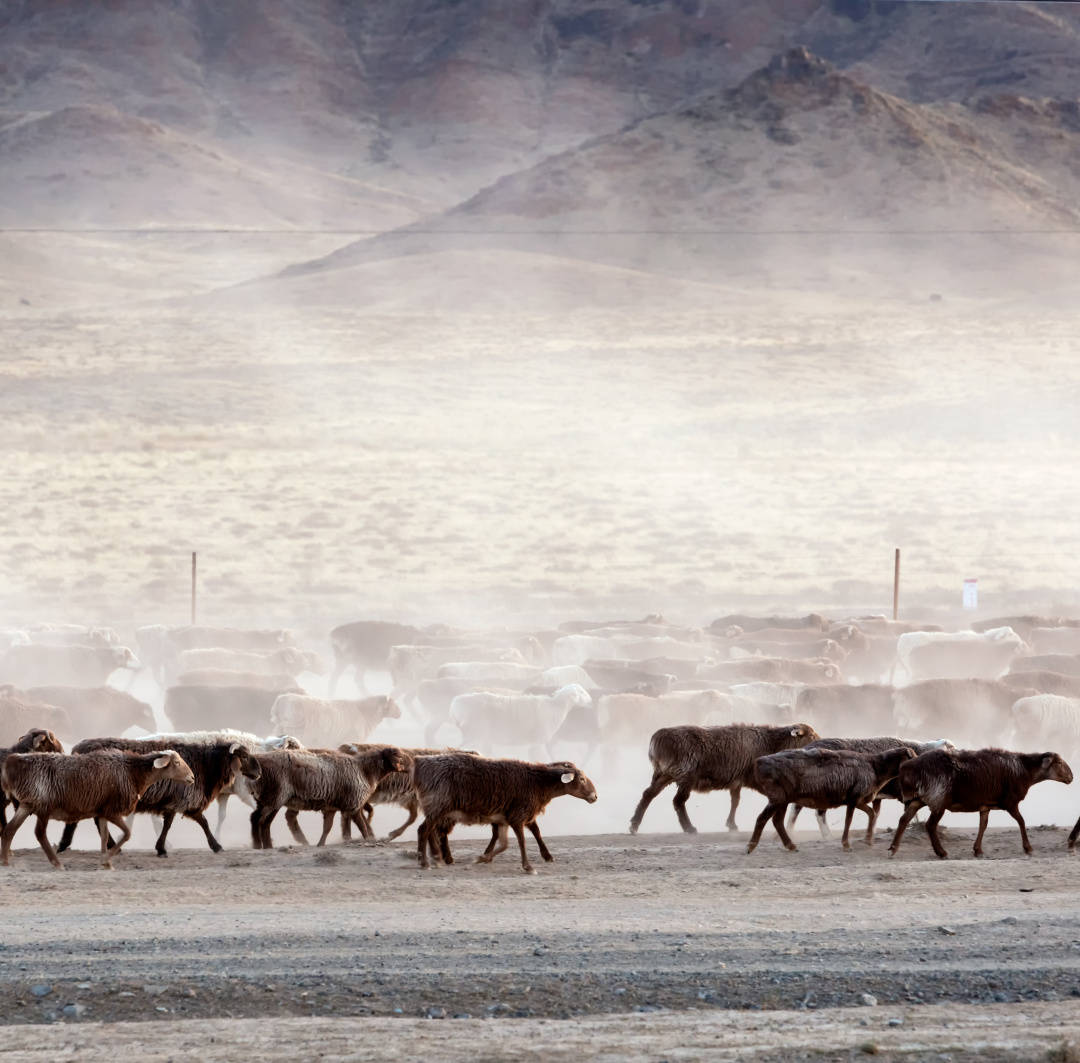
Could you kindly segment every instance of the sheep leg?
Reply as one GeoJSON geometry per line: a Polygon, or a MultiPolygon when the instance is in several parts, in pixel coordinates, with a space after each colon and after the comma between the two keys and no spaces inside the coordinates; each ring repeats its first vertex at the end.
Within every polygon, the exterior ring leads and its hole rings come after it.
{"type": "Polygon", "coordinates": [[[492,838],[485,852],[477,858],[476,863],[490,863],[496,855],[506,850],[508,846],[508,829],[506,823],[492,825],[492,838]]]}
{"type": "MultiPolygon", "coordinates": [[[[10,849],[12,840],[19,827],[30,814],[29,808],[24,805],[17,809],[12,818],[4,828],[0,840],[0,865],[7,866],[9,862],[10,849]]],[[[55,867],[59,863],[54,854],[50,858],[55,867]]],[[[46,855],[49,856],[49,850],[43,845],[46,855]]]]}
{"type": "Polygon", "coordinates": [[[252,839],[252,847],[255,849],[262,849],[262,844],[260,827],[261,811],[258,807],[250,813],[250,820],[252,839]]]}
{"type": "Polygon", "coordinates": [[[673,801],[673,805],[681,827],[685,833],[696,835],[697,831],[689,819],[685,806],[691,792],[690,786],[685,783],[679,785],[673,801]]]}
{"type": "Polygon", "coordinates": [[[438,841],[438,851],[436,855],[440,857],[446,865],[454,864],[454,859],[451,852],[448,841],[448,837],[449,833],[452,828],[442,824],[437,831],[438,841]]]}
{"type": "Polygon", "coordinates": [[[784,814],[786,811],[786,803],[773,806],[775,810],[772,816],[772,821],[780,839],[787,850],[791,851],[797,851],[797,846],[793,843],[784,826],[784,814]]]}
{"type": "Polygon", "coordinates": [[[122,847],[131,838],[131,829],[121,816],[103,817],[101,829],[103,840],[103,849],[107,854],[106,860],[103,866],[111,870],[111,858],[119,853],[122,847]],[[108,822],[121,829],[121,837],[112,844],[111,853],[108,849],[109,843],[108,822]]]}
{"type": "MultiPolygon", "coordinates": [[[[516,822],[511,825],[518,840],[522,861],[522,868],[525,873],[531,874],[535,874],[535,871],[528,859],[526,849],[523,826],[520,822],[516,822]]],[[[502,833],[505,839],[505,826],[502,833]]]]}
{"type": "Polygon", "coordinates": [[[407,830],[418,817],[418,803],[414,801],[407,806],[409,816],[404,824],[392,831],[387,836],[387,840],[394,840],[407,830]]]}
{"type": "Polygon", "coordinates": [[[855,809],[855,803],[849,803],[846,807],[845,821],[842,839],[842,847],[844,851],[850,851],[849,837],[850,827],[852,822],[855,809]]]}
{"type": "Polygon", "coordinates": [[[354,818],[347,813],[341,812],[341,830],[343,843],[351,842],[351,828],[354,818]]]}
{"type": "Polygon", "coordinates": [[[6,812],[7,802],[8,804],[6,797],[0,792],[0,832],[7,824],[6,812]]]}
{"type": "Polygon", "coordinates": [[[170,811],[163,814],[161,827],[157,839],[155,847],[158,858],[167,858],[168,854],[166,848],[165,841],[166,837],[175,817],[175,813],[170,811]]]}
{"type": "Polygon", "coordinates": [[[554,858],[551,854],[543,840],[536,820],[534,818],[526,825],[533,835],[535,839],[542,858],[547,862],[553,862],[554,858]]]}
{"type": "Polygon", "coordinates": [[[769,804],[762,812],[757,819],[752,835],[747,848],[747,854],[752,853],[759,843],[765,825],[771,817],[777,806],[769,804]]]}
{"type": "Polygon", "coordinates": [[[735,783],[730,788],[730,803],[729,814],[726,823],[726,827],[729,832],[733,832],[737,831],[737,827],[735,818],[735,814],[739,804],[741,795],[741,784],[735,783]]]}
{"type": "Polygon", "coordinates": [[[822,839],[827,839],[831,837],[831,831],[828,825],[826,813],[824,810],[820,810],[816,813],[819,832],[822,839]]]}
{"type": "Polygon", "coordinates": [[[943,815],[944,810],[932,812],[927,821],[926,829],[931,841],[934,851],[939,858],[943,859],[947,858],[947,853],[942,846],[939,837],[937,827],[943,815]]]}
{"type": "Polygon", "coordinates": [[[222,831],[225,820],[228,800],[230,795],[226,794],[222,794],[217,797],[218,819],[217,817],[216,831],[219,835],[222,831]]]}
{"type": "Polygon", "coordinates": [[[335,657],[335,663],[328,682],[327,697],[333,699],[335,688],[346,666],[347,663],[335,657]]]}
{"type": "Polygon", "coordinates": [[[879,808],[879,804],[860,803],[855,806],[867,815],[868,821],[867,831],[864,841],[866,845],[872,847],[874,842],[874,832],[879,808]]]}
{"type": "MultiPolygon", "coordinates": [[[[190,811],[183,814],[198,824],[203,831],[208,845],[212,852],[217,853],[222,851],[222,847],[212,832],[203,812],[190,811]]],[[[161,840],[163,844],[165,830],[163,830],[161,840]]]]}
{"type": "Polygon", "coordinates": [[[56,848],[57,853],[63,853],[69,849],[76,829],[77,823],[65,823],[60,840],[56,848]]]}
{"type": "Polygon", "coordinates": [[[299,824],[298,817],[298,811],[293,809],[286,809],[285,816],[286,823],[291,833],[294,840],[301,845],[307,846],[309,843],[299,824]]]}
{"type": "Polygon", "coordinates": [[[110,837],[108,828],[109,822],[106,818],[100,817],[95,817],[95,823],[99,831],[101,852],[104,858],[102,868],[112,870],[111,855],[109,848],[110,837]]]}
{"type": "Polygon", "coordinates": [[[924,805],[917,799],[913,799],[907,803],[903,814],[894,833],[893,840],[889,848],[890,856],[895,856],[903,835],[906,830],[908,825],[918,811],[924,805]]]}
{"type": "Polygon", "coordinates": [[[272,849],[273,845],[271,837],[271,824],[280,809],[275,807],[274,809],[264,808],[260,820],[260,836],[263,849],[272,849]]]}
{"type": "MultiPolygon", "coordinates": [[[[323,831],[315,847],[323,847],[332,828],[334,820],[337,814],[336,810],[331,809],[323,811],[323,831]]],[[[348,819],[347,814],[342,813],[343,821],[348,819]]]]}
{"type": "Polygon", "coordinates": [[[1016,821],[1019,827],[1021,835],[1024,850],[1027,855],[1031,855],[1033,850],[1029,841],[1024,820],[1017,805],[1005,809],[1016,821]]]}
{"type": "Polygon", "coordinates": [[[418,860],[420,868],[425,869],[429,868],[429,863],[427,853],[429,841],[430,820],[426,819],[421,822],[417,830],[418,846],[418,860]]]}
{"type": "Polygon", "coordinates": [[[35,830],[35,836],[50,862],[55,867],[59,869],[64,869],[49,841],[46,832],[46,828],[49,820],[47,815],[39,814],[36,819],[35,830]]]}
{"type": "Polygon", "coordinates": [[[658,770],[654,772],[652,780],[649,785],[644,791],[631,819],[629,830],[630,834],[636,834],[644,814],[652,800],[665,788],[675,780],[658,770]]]}
{"type": "Polygon", "coordinates": [[[989,808],[980,808],[980,821],[979,830],[974,845],[973,850],[974,856],[978,858],[983,856],[982,842],[984,834],[988,824],[989,808]]]}
{"type": "Polygon", "coordinates": [[[1077,838],[1080,837],[1080,818],[1079,818],[1068,838],[1068,849],[1071,851],[1075,849],[1077,838]]]}

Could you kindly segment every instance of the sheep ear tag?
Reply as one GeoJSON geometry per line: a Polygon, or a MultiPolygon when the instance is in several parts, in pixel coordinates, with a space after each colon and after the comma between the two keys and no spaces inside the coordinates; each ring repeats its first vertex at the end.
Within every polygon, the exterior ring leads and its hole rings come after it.
{"type": "Polygon", "coordinates": [[[155,759],[153,766],[158,769],[161,769],[167,766],[170,762],[171,758],[167,755],[162,755],[155,759]]]}
{"type": "Polygon", "coordinates": [[[230,756],[236,755],[236,754],[241,748],[239,743],[232,743],[229,748],[228,752],[230,756]]]}
{"type": "Polygon", "coordinates": [[[800,728],[793,728],[790,732],[791,736],[796,737],[800,736],[801,732],[800,728]]]}
{"type": "Polygon", "coordinates": [[[561,775],[561,781],[563,784],[567,784],[573,781],[574,777],[574,773],[568,772],[561,775]]]}

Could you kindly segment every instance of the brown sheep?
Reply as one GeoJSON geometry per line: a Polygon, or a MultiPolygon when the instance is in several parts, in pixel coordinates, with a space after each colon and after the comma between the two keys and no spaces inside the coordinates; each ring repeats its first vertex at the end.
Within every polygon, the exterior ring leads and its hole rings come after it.
{"type": "MultiPolygon", "coordinates": [[[[40,752],[64,752],[62,744],[53,732],[44,729],[34,728],[22,736],[11,746],[7,748],[0,748],[0,771],[3,765],[9,753],[40,752]]],[[[8,800],[6,795],[0,790],[0,830],[7,825],[6,812],[8,800]]]]}
{"type": "MultiPolygon", "coordinates": [[[[907,746],[917,756],[935,749],[943,748],[954,749],[954,745],[947,740],[935,740],[928,742],[918,742],[892,737],[875,737],[871,738],[820,739],[803,747],[808,751],[821,748],[834,750],[843,749],[866,753],[882,753],[900,746],[907,746]]],[[[875,821],[883,798],[902,800],[898,779],[894,778],[886,783],[879,791],[872,803],[875,821]]],[[[819,810],[817,814],[820,833],[824,839],[830,836],[824,810],[819,810]]],[[[794,803],[787,822],[787,830],[791,830],[797,818],[802,806],[794,803]]]]}
{"type": "Polygon", "coordinates": [[[10,745],[19,740],[21,736],[34,729],[46,729],[55,734],[68,738],[74,734],[70,716],[62,707],[30,700],[22,692],[11,686],[0,686],[0,745],[10,745]]]}
{"type": "Polygon", "coordinates": [[[977,750],[937,750],[926,753],[900,768],[899,781],[906,808],[897,827],[889,852],[895,855],[908,824],[918,810],[925,805],[931,809],[926,829],[936,855],[943,860],[948,855],[941,844],[937,828],[945,811],[980,812],[980,825],[973,849],[975,857],[983,856],[982,842],[991,809],[1008,811],[1018,824],[1025,853],[1033,852],[1018,805],[1033,784],[1048,780],[1070,784],[1073,778],[1071,769],[1056,752],[1025,754],[991,748],[977,750]]]}
{"type": "Polygon", "coordinates": [[[132,835],[125,819],[133,814],[141,796],[155,782],[170,780],[192,785],[195,779],[190,768],[175,751],[167,750],[141,754],[111,750],[76,756],[54,753],[9,754],[0,773],[0,787],[10,797],[19,802],[19,808],[3,831],[0,846],[0,865],[8,865],[12,839],[24,820],[33,813],[37,818],[35,836],[53,867],[63,867],[47,838],[46,829],[50,818],[71,824],[90,817],[99,820],[104,868],[111,869],[111,857],[116,855],[132,835]],[[109,853],[109,822],[121,829],[121,836],[109,853]]]}
{"type": "Polygon", "coordinates": [[[743,786],[757,789],[754,772],[757,759],[764,755],[802,746],[819,738],[817,732],[804,722],[776,727],[746,724],[736,724],[717,727],[681,726],[658,729],[652,736],[648,754],[653,766],[653,779],[643,793],[630,824],[630,833],[637,833],[644,814],[652,800],[673,781],[678,787],[673,802],[682,830],[687,833],[697,833],[684,808],[691,793],[728,789],[732,798],[726,825],[729,831],[736,831],[735,815],[743,786]]]}
{"type": "Polygon", "coordinates": [[[180,731],[217,730],[227,727],[260,734],[270,733],[270,711],[278,696],[284,693],[300,693],[300,689],[294,684],[282,689],[264,689],[242,686],[219,687],[215,686],[170,686],[165,693],[164,711],[173,728],[180,731]]]}
{"type": "Polygon", "coordinates": [[[399,749],[391,746],[380,746],[354,754],[331,750],[282,750],[254,754],[263,772],[260,780],[251,787],[257,805],[251,815],[253,848],[272,848],[270,826],[279,809],[286,808],[286,821],[295,840],[300,844],[309,844],[300,828],[296,813],[306,810],[323,812],[323,831],[317,845],[323,846],[331,828],[335,814],[340,812],[352,817],[359,814],[381,780],[388,774],[407,770],[410,758],[399,749]]]}
{"type": "MultiPolygon", "coordinates": [[[[196,822],[203,831],[211,851],[220,852],[222,847],[213,834],[204,815],[206,809],[239,774],[252,781],[258,779],[261,769],[251,753],[238,741],[226,740],[215,743],[141,739],[100,738],[86,740],[75,745],[71,753],[80,755],[110,749],[139,753],[143,752],[175,750],[193,771],[194,783],[186,785],[173,781],[157,782],[142,794],[135,811],[162,816],[162,825],[155,847],[158,857],[167,857],[166,838],[176,815],[180,814],[196,822]]],[[[56,851],[63,852],[70,846],[76,823],[67,823],[56,851]]]]}
{"type": "Polygon", "coordinates": [[[849,834],[855,808],[866,813],[868,818],[866,845],[873,845],[873,833],[877,812],[869,804],[884,784],[896,776],[902,763],[916,756],[908,746],[899,746],[879,753],[869,753],[846,749],[804,749],[790,750],[759,758],[756,767],[757,788],[766,796],[767,805],[758,818],[747,848],[748,855],[756,848],[766,823],[771,819],[784,846],[791,851],[797,851],[784,826],[783,817],[788,805],[792,803],[821,810],[843,806],[847,809],[842,844],[844,851],[850,851],[849,834]]]}
{"type": "MultiPolygon", "coordinates": [[[[371,823],[374,805],[397,805],[407,810],[408,818],[401,826],[389,832],[385,840],[395,840],[419,817],[419,800],[412,783],[411,770],[393,772],[382,779],[359,815],[354,817],[342,815],[342,834],[345,841],[351,840],[351,824],[356,823],[365,839],[372,838],[371,823]]],[[[476,751],[445,748],[403,748],[402,752],[411,757],[459,753],[478,756],[476,751]]],[[[339,746],[339,751],[350,753],[365,752],[381,748],[377,745],[358,743],[347,743],[339,746]]]]}
{"type": "Polygon", "coordinates": [[[58,706],[68,711],[78,733],[120,733],[133,726],[152,732],[156,726],[150,705],[123,691],[107,686],[88,688],[65,686],[39,686],[23,691],[28,698],[58,706]]]}
{"type": "Polygon", "coordinates": [[[514,830],[521,852],[522,869],[527,873],[535,873],[526,853],[523,830],[528,827],[536,839],[543,859],[549,863],[553,858],[543,842],[536,821],[553,798],[569,794],[592,804],[597,798],[595,786],[577,767],[567,761],[545,764],[511,760],[494,760],[463,753],[454,753],[415,758],[411,777],[425,817],[418,830],[418,855],[421,868],[429,868],[427,850],[438,843],[447,864],[452,862],[445,834],[457,823],[494,825],[497,834],[476,862],[488,863],[507,847],[508,828],[514,830]]]}

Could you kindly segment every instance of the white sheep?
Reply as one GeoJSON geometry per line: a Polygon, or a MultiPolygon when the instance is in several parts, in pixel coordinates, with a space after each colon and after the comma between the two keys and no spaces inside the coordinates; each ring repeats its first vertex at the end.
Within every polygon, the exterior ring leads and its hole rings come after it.
{"type": "Polygon", "coordinates": [[[275,699],[270,711],[271,725],[280,732],[297,735],[307,746],[334,748],[345,742],[365,742],[384,718],[401,718],[401,709],[395,700],[384,694],[357,700],[325,699],[301,694],[283,693],[275,699]]]}
{"type": "Polygon", "coordinates": [[[523,688],[531,683],[540,675],[541,669],[532,665],[516,663],[511,661],[452,661],[439,666],[436,678],[459,678],[475,680],[497,680],[508,685],[520,683],[523,688]]]}
{"type": "Polygon", "coordinates": [[[1050,694],[1038,694],[1018,699],[1011,708],[1012,731],[1007,741],[1008,748],[1033,748],[1037,746],[1061,751],[1066,756],[1073,754],[1080,748],[1080,699],[1050,694]]]}
{"type": "Polygon", "coordinates": [[[910,680],[929,678],[996,678],[1006,672],[1012,659],[1027,646],[1011,627],[998,627],[983,632],[965,631],[952,632],[930,631],[915,631],[902,633],[897,640],[896,659],[910,680]]]}
{"type": "Polygon", "coordinates": [[[463,693],[454,698],[450,706],[450,717],[462,733],[462,745],[487,752],[496,741],[500,746],[540,747],[553,759],[550,743],[572,709],[592,706],[591,695],[580,684],[567,684],[550,695],[483,692],[463,693]]]}

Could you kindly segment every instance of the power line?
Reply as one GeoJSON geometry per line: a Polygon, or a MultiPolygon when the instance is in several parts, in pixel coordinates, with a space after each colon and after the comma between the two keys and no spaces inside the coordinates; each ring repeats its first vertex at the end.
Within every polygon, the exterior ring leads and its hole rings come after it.
{"type": "Polygon", "coordinates": [[[740,236],[929,236],[937,237],[1010,235],[1015,236],[1080,235],[1080,228],[1033,228],[969,229],[957,228],[853,229],[727,228],[701,229],[419,229],[395,230],[351,228],[315,228],[159,227],[145,228],[109,227],[66,228],[42,227],[0,227],[0,234],[115,235],[285,235],[388,236],[405,237],[418,235],[427,236],[671,236],[675,237],[740,236]]]}

